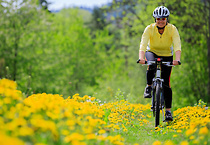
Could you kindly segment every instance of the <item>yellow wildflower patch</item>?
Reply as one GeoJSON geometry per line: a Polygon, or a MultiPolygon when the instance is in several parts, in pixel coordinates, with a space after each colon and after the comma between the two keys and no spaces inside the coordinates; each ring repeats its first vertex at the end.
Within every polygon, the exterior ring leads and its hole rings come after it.
{"type": "MultiPolygon", "coordinates": [[[[82,97],[78,94],[76,94],[71,97],[64,99],[62,95],[54,94],[48,94],[44,93],[40,94],[34,94],[26,98],[23,96],[21,91],[16,90],[17,86],[15,82],[6,79],[2,79],[0,82],[0,144],[3,145],[13,144],[17,145],[28,144],[41,145],[48,144],[72,144],[77,145],[96,144],[110,144],[117,145],[126,144],[125,139],[120,134],[124,134],[128,135],[131,128],[137,129],[142,128],[149,133],[162,134],[166,135],[172,132],[172,135],[175,140],[180,137],[183,137],[190,142],[180,140],[179,144],[183,145],[194,144],[208,144],[210,116],[210,109],[206,109],[198,106],[181,108],[173,112],[174,117],[174,121],[167,125],[167,127],[164,125],[158,127],[151,131],[146,129],[147,125],[151,126],[150,120],[152,119],[152,115],[147,112],[150,110],[150,104],[145,105],[139,104],[132,104],[124,100],[106,103],[100,103],[95,101],[96,97],[91,97],[86,95],[82,97]]],[[[166,141],[155,141],[152,145],[158,145],[162,144],[169,145],[176,144],[171,140],[166,141]]]]}

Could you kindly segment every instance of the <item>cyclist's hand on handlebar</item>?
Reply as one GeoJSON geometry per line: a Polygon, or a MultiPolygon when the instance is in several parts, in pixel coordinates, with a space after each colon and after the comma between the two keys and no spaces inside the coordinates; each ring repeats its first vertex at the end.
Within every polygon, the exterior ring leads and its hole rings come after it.
{"type": "Polygon", "coordinates": [[[181,62],[176,60],[174,60],[173,63],[173,65],[181,65],[181,62]]]}
{"type": "Polygon", "coordinates": [[[145,64],[145,59],[140,59],[139,63],[141,64],[145,64]]]}

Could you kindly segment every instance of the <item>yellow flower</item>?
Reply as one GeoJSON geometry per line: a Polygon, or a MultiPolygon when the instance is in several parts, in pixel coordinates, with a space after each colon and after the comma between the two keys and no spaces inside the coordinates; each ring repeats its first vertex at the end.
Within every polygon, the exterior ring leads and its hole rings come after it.
{"type": "Polygon", "coordinates": [[[147,115],[148,118],[151,118],[151,115],[147,115]]]}
{"type": "Polygon", "coordinates": [[[93,101],[97,98],[94,97],[91,97],[90,100],[93,101]]]}
{"type": "Polygon", "coordinates": [[[164,145],[173,145],[175,144],[171,141],[169,140],[165,142],[164,145]]]}
{"type": "Polygon", "coordinates": [[[103,129],[102,129],[98,131],[99,134],[103,134],[107,132],[103,129]]]}
{"type": "Polygon", "coordinates": [[[86,143],[75,140],[73,140],[71,144],[74,145],[86,145],[86,143]]]}
{"type": "Polygon", "coordinates": [[[166,132],[163,132],[163,134],[166,134],[166,132]]]}
{"type": "Polygon", "coordinates": [[[62,130],[61,133],[63,135],[69,135],[69,130],[62,130]]]}
{"type": "Polygon", "coordinates": [[[116,125],[112,128],[116,129],[120,129],[119,125],[116,125]]]}
{"type": "Polygon", "coordinates": [[[182,141],[180,145],[188,145],[190,144],[186,141],[182,141]]]}
{"type": "Polygon", "coordinates": [[[92,133],[93,134],[90,134],[86,135],[86,138],[90,140],[91,139],[96,139],[96,135],[92,133]]]}
{"type": "Polygon", "coordinates": [[[11,98],[7,97],[5,98],[3,98],[3,102],[6,104],[11,104],[12,100],[11,98]]]}
{"type": "Polygon", "coordinates": [[[72,133],[72,134],[65,137],[64,140],[66,143],[74,141],[79,141],[84,140],[84,136],[78,133],[72,133]]]}
{"type": "Polygon", "coordinates": [[[195,139],[195,136],[190,136],[191,141],[192,140],[195,139]]]}
{"type": "Polygon", "coordinates": [[[96,137],[98,138],[96,139],[103,141],[106,139],[104,136],[100,135],[96,137]]]}
{"type": "Polygon", "coordinates": [[[17,138],[11,137],[4,134],[0,132],[0,145],[24,145],[24,142],[17,138]]]}
{"type": "Polygon", "coordinates": [[[189,129],[185,132],[186,136],[189,136],[194,133],[193,129],[189,129]]]}
{"type": "Polygon", "coordinates": [[[0,86],[4,87],[5,88],[9,88],[14,90],[18,87],[17,86],[16,82],[15,82],[11,80],[5,79],[1,79],[0,82],[0,86]]]}
{"type": "Polygon", "coordinates": [[[155,131],[157,132],[161,130],[159,127],[155,127],[155,131]]]}
{"type": "Polygon", "coordinates": [[[177,135],[173,135],[173,137],[177,137],[177,135]]]}
{"type": "Polygon", "coordinates": [[[159,141],[155,141],[155,143],[154,141],[152,145],[161,145],[161,142],[159,141]]]}
{"type": "Polygon", "coordinates": [[[199,130],[199,134],[202,135],[208,134],[208,132],[209,132],[207,127],[204,127],[199,130]]]}
{"type": "Polygon", "coordinates": [[[22,136],[32,136],[34,133],[33,129],[32,129],[28,127],[21,127],[19,130],[19,135],[22,136]]]}
{"type": "Polygon", "coordinates": [[[193,144],[198,144],[199,142],[199,140],[195,139],[197,140],[193,140],[193,144]]]}

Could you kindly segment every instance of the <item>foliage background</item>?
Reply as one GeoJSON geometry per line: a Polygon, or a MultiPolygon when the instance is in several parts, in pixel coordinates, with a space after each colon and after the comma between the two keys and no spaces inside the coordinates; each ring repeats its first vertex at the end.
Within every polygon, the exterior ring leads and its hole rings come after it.
{"type": "Polygon", "coordinates": [[[173,68],[171,79],[171,84],[173,91],[173,107],[178,107],[195,104],[200,99],[210,103],[209,94],[209,54],[208,47],[210,50],[209,39],[209,0],[187,0],[183,1],[179,0],[114,0],[108,5],[98,8],[94,8],[93,13],[77,8],[66,8],[57,13],[50,12],[47,8],[48,4],[47,1],[17,0],[13,0],[9,1],[1,0],[0,35],[0,77],[12,79],[17,81],[20,90],[28,96],[34,93],[42,93],[63,94],[65,98],[76,93],[83,95],[97,96],[101,101],[109,101],[121,96],[131,102],[140,103],[148,103],[149,100],[143,100],[143,93],[146,82],[146,66],[141,66],[137,64],[140,39],[145,27],[154,22],[152,15],[153,10],[158,6],[163,5],[169,8],[170,12],[170,23],[174,24],[178,29],[182,43],[182,65],[173,68]]]}

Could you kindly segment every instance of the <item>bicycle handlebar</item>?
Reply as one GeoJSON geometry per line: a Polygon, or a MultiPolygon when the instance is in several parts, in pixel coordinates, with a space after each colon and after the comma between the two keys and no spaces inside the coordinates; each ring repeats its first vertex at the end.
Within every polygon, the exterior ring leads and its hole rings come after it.
{"type": "MultiPolygon", "coordinates": [[[[163,60],[157,61],[158,58],[156,58],[156,61],[145,61],[145,64],[150,65],[158,63],[156,62],[161,62],[163,64],[167,66],[174,66],[173,63],[173,61],[161,61],[163,60]]],[[[178,61],[178,64],[181,65],[181,63],[182,62],[178,61]]],[[[138,58],[137,63],[139,63],[140,59],[139,60],[138,58]]]]}

